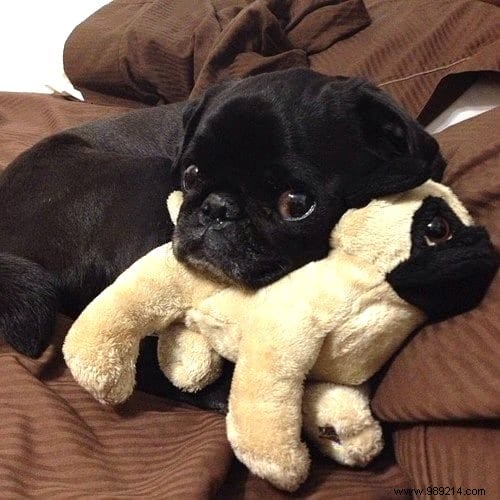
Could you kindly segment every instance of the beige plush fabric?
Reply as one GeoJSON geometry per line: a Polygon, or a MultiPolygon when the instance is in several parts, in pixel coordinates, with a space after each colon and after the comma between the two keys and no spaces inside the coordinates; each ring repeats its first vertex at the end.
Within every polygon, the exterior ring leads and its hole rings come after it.
{"type": "MultiPolygon", "coordinates": [[[[425,320],[425,314],[401,299],[386,281],[385,275],[410,256],[413,216],[427,196],[442,197],[464,224],[472,224],[470,216],[448,187],[429,181],[412,191],[373,201],[365,207],[347,212],[332,232],[332,250],[326,259],[309,264],[262,290],[251,292],[210,281],[176,261],[170,244],[157,248],[135,263],[89,305],[71,328],[63,347],[65,359],[76,380],[102,402],[117,403],[125,400],[133,391],[139,340],[153,331],[158,332],[160,363],[166,374],[171,374],[178,385],[194,390],[217,376],[220,366],[210,348],[237,362],[231,389],[227,427],[228,437],[237,456],[255,473],[279,488],[294,491],[307,478],[310,461],[307,446],[301,441],[303,384],[305,377],[324,384],[306,385],[305,412],[310,437],[323,452],[345,464],[364,465],[381,450],[381,429],[370,414],[367,395],[363,388],[339,388],[337,384],[359,386],[375,373],[414,329],[425,320]],[[333,428],[340,446],[324,446],[318,428],[333,428]],[[196,339],[194,328],[203,336],[196,339]],[[184,368],[169,369],[184,364],[184,368]]],[[[180,201],[179,194],[174,192],[168,202],[175,221],[180,201]]]]}

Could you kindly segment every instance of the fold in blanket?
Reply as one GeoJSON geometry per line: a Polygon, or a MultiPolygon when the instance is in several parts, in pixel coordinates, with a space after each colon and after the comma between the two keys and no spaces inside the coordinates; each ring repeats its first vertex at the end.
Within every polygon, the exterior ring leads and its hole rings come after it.
{"type": "Polygon", "coordinates": [[[450,104],[474,77],[474,71],[500,71],[498,25],[499,7],[480,0],[292,0],[114,0],[75,29],[68,39],[65,50],[65,69],[72,82],[92,101],[91,90],[151,104],[184,100],[203,91],[208,85],[224,79],[242,77],[261,72],[304,66],[329,75],[362,76],[374,81],[395,97],[411,114],[427,123],[450,104]]]}
{"type": "Polygon", "coordinates": [[[170,0],[115,0],[79,26],[68,39],[65,50],[65,69],[73,83],[82,88],[125,96],[154,104],[160,98],[167,102],[179,101],[200,93],[209,85],[222,79],[242,77],[260,72],[308,65],[308,57],[355,33],[369,24],[369,17],[362,0],[170,0]]]}

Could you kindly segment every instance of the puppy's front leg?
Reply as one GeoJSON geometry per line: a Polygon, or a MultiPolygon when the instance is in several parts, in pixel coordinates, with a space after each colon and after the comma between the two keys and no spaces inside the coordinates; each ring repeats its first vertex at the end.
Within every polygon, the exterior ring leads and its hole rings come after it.
{"type": "Polygon", "coordinates": [[[299,304],[292,308],[288,307],[280,313],[274,306],[272,316],[255,318],[241,326],[242,336],[239,355],[232,382],[227,423],[228,437],[238,458],[255,474],[269,481],[276,487],[289,491],[295,491],[307,477],[310,461],[307,447],[301,440],[303,383],[307,373],[316,359],[324,339],[323,335],[312,328],[307,305],[302,312],[299,304]]]}

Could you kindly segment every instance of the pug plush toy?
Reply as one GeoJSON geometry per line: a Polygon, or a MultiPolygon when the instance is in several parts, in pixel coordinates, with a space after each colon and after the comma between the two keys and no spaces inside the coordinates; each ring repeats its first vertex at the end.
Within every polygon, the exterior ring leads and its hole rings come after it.
{"type": "MultiPolygon", "coordinates": [[[[250,470],[283,490],[293,491],[307,478],[310,462],[308,449],[301,439],[302,428],[323,453],[347,465],[365,465],[383,448],[380,427],[370,412],[368,393],[363,384],[384,364],[413,330],[428,320],[438,320],[471,309],[479,303],[497,269],[496,255],[485,230],[472,225],[472,219],[452,191],[430,180],[416,189],[370,202],[364,208],[348,210],[331,233],[331,251],[325,259],[311,263],[263,289],[253,292],[209,280],[175,261],[170,244],[157,248],[136,262],[90,304],[73,325],[63,347],[65,359],[75,379],[103,403],[122,403],[133,391],[139,342],[145,335],[157,332],[160,367],[177,386],[194,391],[216,379],[220,369],[220,355],[236,362],[231,389],[227,422],[228,437],[236,455],[250,470]]],[[[181,202],[176,193],[168,201],[173,220],[181,202]]]]}

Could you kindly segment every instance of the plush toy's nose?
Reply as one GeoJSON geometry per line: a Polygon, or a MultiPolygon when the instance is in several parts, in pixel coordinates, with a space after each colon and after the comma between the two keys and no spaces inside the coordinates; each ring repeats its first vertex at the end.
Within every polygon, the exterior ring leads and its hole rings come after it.
{"type": "Polygon", "coordinates": [[[219,192],[214,192],[209,194],[202,204],[200,218],[203,224],[207,225],[216,222],[220,222],[233,220],[237,220],[241,215],[241,210],[235,199],[227,193],[219,192]]]}

